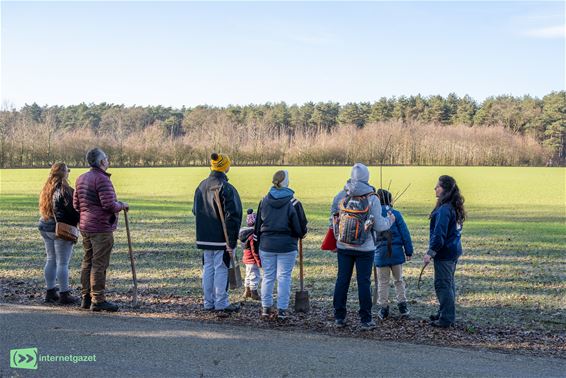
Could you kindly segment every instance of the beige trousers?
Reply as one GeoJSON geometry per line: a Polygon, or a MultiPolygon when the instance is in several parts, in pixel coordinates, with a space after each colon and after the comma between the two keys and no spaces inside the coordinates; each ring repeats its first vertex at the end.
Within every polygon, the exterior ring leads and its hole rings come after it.
{"type": "Polygon", "coordinates": [[[378,267],[378,303],[380,307],[388,307],[389,288],[390,278],[390,272],[393,275],[396,292],[396,298],[398,303],[406,302],[405,285],[403,278],[402,268],[402,264],[394,265],[395,266],[378,267]]]}

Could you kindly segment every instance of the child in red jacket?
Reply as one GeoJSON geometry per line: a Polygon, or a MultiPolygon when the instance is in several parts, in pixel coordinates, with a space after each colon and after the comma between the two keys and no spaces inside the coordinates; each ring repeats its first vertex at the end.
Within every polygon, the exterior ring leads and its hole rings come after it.
{"type": "Polygon", "coordinates": [[[254,246],[253,235],[256,215],[250,207],[247,212],[247,217],[246,219],[247,227],[241,227],[239,234],[239,239],[242,243],[243,247],[243,262],[246,266],[245,287],[244,297],[246,298],[250,297],[254,300],[259,300],[261,299],[258,292],[258,288],[261,278],[260,270],[261,264],[259,252],[254,246]]]}

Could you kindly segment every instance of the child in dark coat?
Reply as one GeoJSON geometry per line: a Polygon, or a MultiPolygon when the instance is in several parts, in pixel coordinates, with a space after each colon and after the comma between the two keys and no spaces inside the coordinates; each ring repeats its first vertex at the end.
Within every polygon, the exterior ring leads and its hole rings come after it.
{"type": "Polygon", "coordinates": [[[239,239],[242,243],[243,253],[243,262],[246,266],[245,287],[244,297],[250,297],[254,300],[259,300],[261,299],[258,292],[258,288],[261,278],[260,270],[261,262],[257,248],[255,247],[253,237],[256,215],[250,207],[247,212],[247,217],[246,219],[247,227],[241,227],[239,234],[239,239]]]}
{"type": "Polygon", "coordinates": [[[395,216],[395,221],[389,230],[382,233],[380,238],[378,238],[374,259],[375,264],[378,268],[378,305],[381,307],[378,313],[378,317],[383,321],[389,314],[389,307],[388,303],[390,274],[393,275],[396,292],[396,297],[400,314],[402,316],[409,316],[409,311],[405,291],[405,283],[403,279],[402,264],[406,261],[410,261],[413,253],[413,247],[410,233],[401,213],[392,207],[392,197],[390,192],[386,190],[381,189],[376,192],[382,205],[382,215],[385,216],[390,210],[395,216]]]}

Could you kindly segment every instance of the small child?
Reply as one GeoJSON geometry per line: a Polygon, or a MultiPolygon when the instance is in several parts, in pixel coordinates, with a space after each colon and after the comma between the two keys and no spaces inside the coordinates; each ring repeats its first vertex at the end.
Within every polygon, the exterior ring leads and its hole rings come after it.
{"type": "Polygon", "coordinates": [[[381,233],[381,237],[377,238],[377,245],[375,253],[375,264],[378,268],[378,304],[380,307],[378,314],[379,319],[383,320],[389,316],[389,309],[388,300],[389,292],[390,272],[393,275],[399,312],[402,317],[408,316],[410,312],[408,308],[405,290],[405,283],[403,279],[402,264],[406,261],[410,261],[413,253],[413,248],[410,233],[404,220],[401,213],[392,207],[392,196],[390,192],[386,190],[380,189],[376,192],[382,204],[382,215],[386,217],[388,212],[392,212],[396,220],[389,230],[381,233]]]}
{"type": "Polygon", "coordinates": [[[241,227],[239,234],[239,239],[242,243],[243,253],[243,262],[246,266],[245,287],[244,297],[246,298],[250,297],[254,300],[261,300],[260,296],[258,292],[258,288],[261,278],[260,272],[261,262],[259,254],[254,245],[253,237],[256,215],[251,208],[247,210],[247,215],[246,219],[247,227],[241,227]]]}

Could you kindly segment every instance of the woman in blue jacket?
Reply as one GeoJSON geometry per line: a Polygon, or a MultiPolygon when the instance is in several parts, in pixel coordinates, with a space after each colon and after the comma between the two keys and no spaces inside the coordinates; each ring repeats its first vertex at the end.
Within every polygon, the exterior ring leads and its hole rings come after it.
{"type": "Polygon", "coordinates": [[[401,213],[392,207],[392,195],[388,190],[378,189],[377,194],[382,205],[382,216],[386,217],[389,211],[395,216],[395,220],[390,229],[381,233],[377,240],[374,262],[378,269],[378,304],[380,307],[378,314],[379,319],[383,320],[389,316],[389,307],[388,303],[390,275],[393,275],[396,292],[396,296],[399,312],[401,316],[405,317],[409,315],[405,290],[405,283],[403,279],[402,265],[406,260],[410,262],[413,251],[413,247],[410,233],[401,213]]]}
{"type": "Polygon", "coordinates": [[[437,314],[431,315],[431,325],[435,327],[447,328],[455,324],[455,300],[456,292],[454,275],[458,259],[462,255],[461,235],[463,224],[466,218],[466,214],[464,206],[464,198],[461,194],[454,178],[444,175],[439,177],[435,190],[437,200],[436,205],[430,216],[430,232],[429,249],[424,257],[424,263],[428,264],[433,258],[434,262],[434,285],[437,298],[439,302],[439,309],[437,314]]]}

